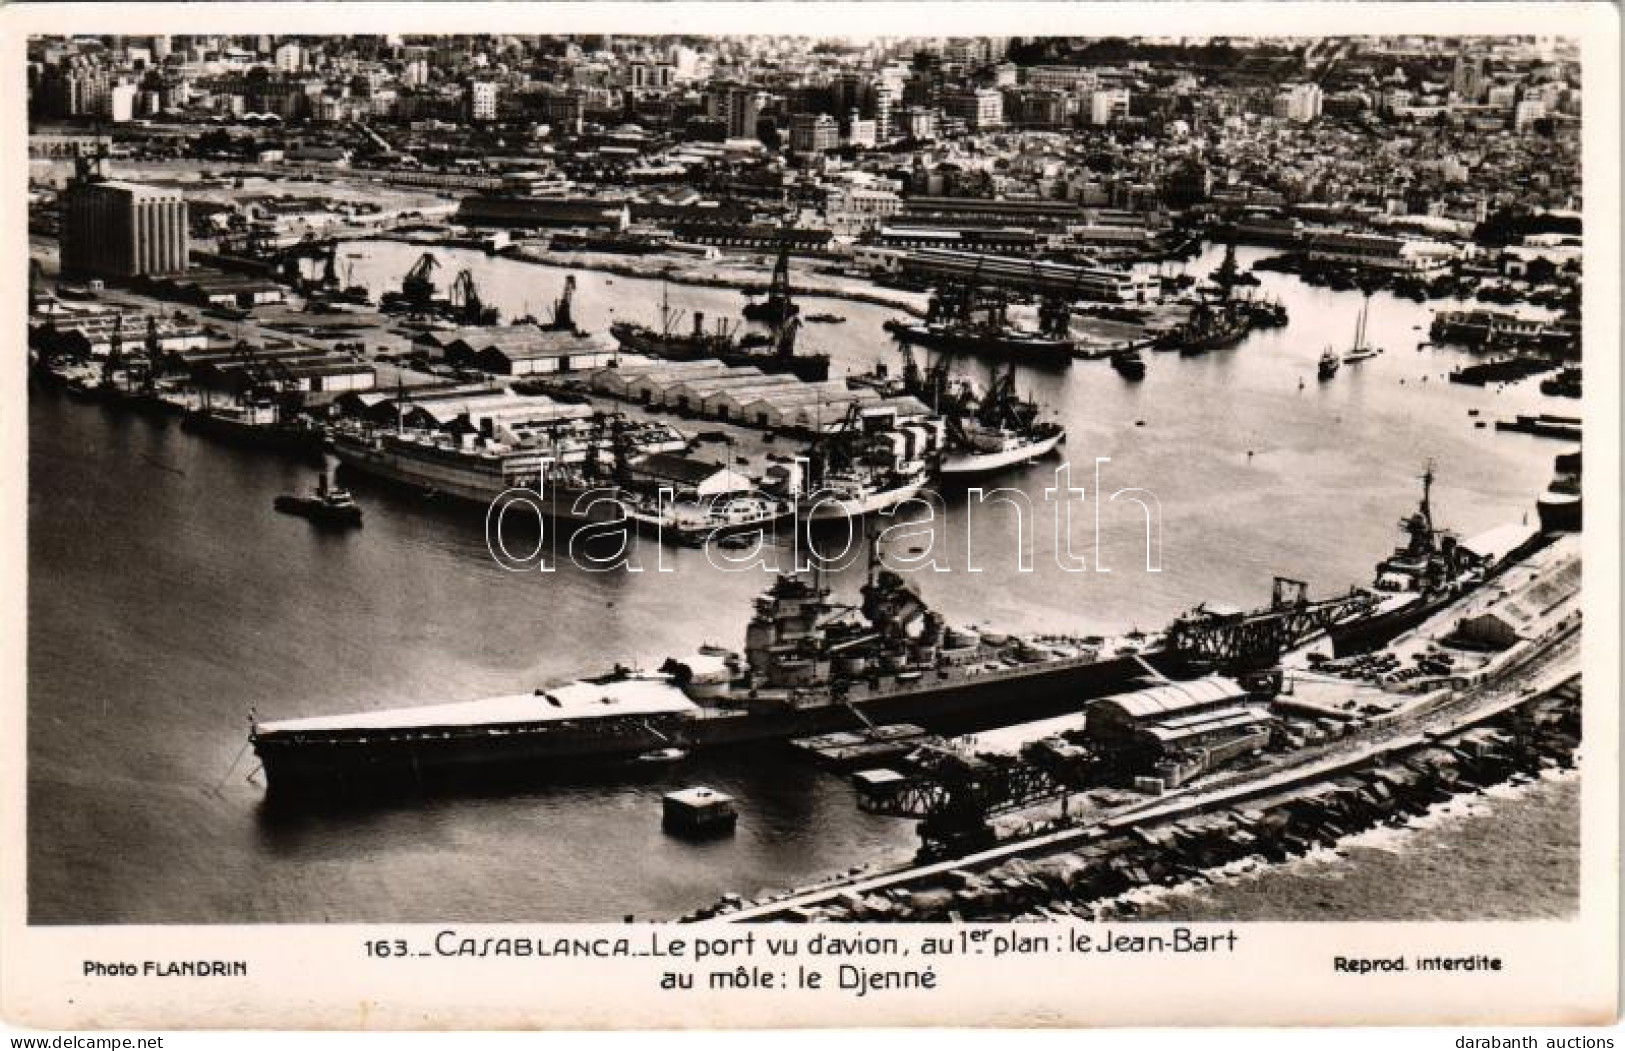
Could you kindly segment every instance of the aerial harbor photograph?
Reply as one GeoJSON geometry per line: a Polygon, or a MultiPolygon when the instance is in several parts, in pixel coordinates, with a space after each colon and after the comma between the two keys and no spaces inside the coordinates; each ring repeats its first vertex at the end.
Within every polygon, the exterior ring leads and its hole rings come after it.
{"type": "Polygon", "coordinates": [[[30,35],[27,65],[26,910],[30,925],[417,923],[1573,920],[1582,910],[1582,59],[1575,36],[988,36],[380,34],[30,35]]]}

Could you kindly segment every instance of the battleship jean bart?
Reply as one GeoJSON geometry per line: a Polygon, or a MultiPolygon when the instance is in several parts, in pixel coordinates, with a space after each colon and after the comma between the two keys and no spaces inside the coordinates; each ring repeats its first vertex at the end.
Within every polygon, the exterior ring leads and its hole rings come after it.
{"type": "MultiPolygon", "coordinates": [[[[807,525],[821,506],[838,501],[834,493],[814,488],[798,496],[784,518],[739,529],[719,525],[700,542],[712,567],[724,572],[841,571],[862,556],[863,543],[851,518],[819,519],[826,541],[832,532],[841,542],[837,552],[806,545],[807,525]],[[723,539],[744,540],[744,545],[722,546],[723,539]]],[[[1071,463],[1055,466],[1053,484],[1041,491],[1054,532],[1054,567],[1070,573],[1110,573],[1099,549],[1103,507],[1135,505],[1143,524],[1144,572],[1161,573],[1162,520],[1160,500],[1143,487],[1123,487],[1106,495],[1100,476],[1109,456],[1094,459],[1094,501],[1088,488],[1073,484],[1071,463]],[[1093,552],[1087,556],[1075,549],[1072,527],[1075,513],[1093,513],[1093,552]]],[[[553,572],[557,567],[559,530],[549,514],[548,473],[552,461],[544,461],[538,487],[511,487],[489,503],[485,519],[485,540],[492,560],[511,572],[553,572]]],[[[643,571],[650,560],[656,572],[673,572],[657,542],[651,559],[639,560],[630,539],[634,526],[623,488],[608,485],[579,493],[570,510],[573,517],[590,522],[568,534],[565,554],[577,568],[592,572],[643,571]]],[[[877,551],[884,551],[887,567],[898,572],[951,572],[937,548],[948,518],[942,496],[933,490],[926,490],[874,513],[879,522],[869,536],[877,551]]],[[[976,525],[989,505],[1000,504],[1014,513],[1015,529],[1007,532],[1013,557],[998,568],[1023,573],[1035,572],[1030,536],[1043,515],[1023,488],[969,488],[963,514],[966,537],[985,535],[976,525]]],[[[659,509],[674,508],[678,494],[663,485],[654,493],[659,509]]],[[[971,553],[962,571],[978,573],[985,569],[971,553]]],[[[651,526],[657,541],[666,540],[658,514],[651,526]]],[[[721,499],[719,495],[694,498],[702,507],[721,499]]]]}

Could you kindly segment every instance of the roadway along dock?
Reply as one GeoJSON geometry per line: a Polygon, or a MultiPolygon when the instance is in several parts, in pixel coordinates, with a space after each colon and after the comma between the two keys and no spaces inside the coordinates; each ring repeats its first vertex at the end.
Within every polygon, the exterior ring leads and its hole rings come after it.
{"type": "Polygon", "coordinates": [[[1418,716],[1376,726],[1360,741],[1345,739],[1336,745],[1301,756],[1265,776],[1239,774],[1226,782],[1155,799],[1120,810],[1091,823],[1010,842],[974,854],[864,878],[839,880],[773,901],[743,908],[715,917],[727,922],[802,921],[809,919],[857,918],[850,913],[860,911],[866,919],[884,918],[884,911],[866,910],[863,903],[893,900],[964,883],[967,874],[986,873],[1012,862],[1038,860],[1077,852],[1124,834],[1156,829],[1199,815],[1257,807],[1269,800],[1280,802],[1463,735],[1535,702],[1578,696],[1578,626],[1572,625],[1504,669],[1494,682],[1460,694],[1418,716]]]}

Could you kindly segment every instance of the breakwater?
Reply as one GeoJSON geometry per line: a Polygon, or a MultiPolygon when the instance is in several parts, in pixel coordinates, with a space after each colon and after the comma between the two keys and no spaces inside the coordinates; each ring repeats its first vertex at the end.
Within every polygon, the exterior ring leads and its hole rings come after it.
{"type": "MultiPolygon", "coordinates": [[[[812,921],[1005,921],[1024,918],[1111,918],[1133,913],[1133,905],[1122,897],[1140,888],[1175,885],[1248,858],[1275,864],[1333,844],[1357,832],[1411,820],[1441,801],[1554,767],[1572,767],[1580,739],[1580,685],[1577,677],[1469,727],[1403,747],[1335,773],[1270,794],[1247,798],[1245,805],[1158,821],[1105,821],[1098,834],[1068,851],[1038,857],[1016,856],[979,871],[942,864],[928,880],[906,880],[878,890],[842,892],[809,904],[755,917],[812,921]]],[[[728,912],[726,904],[693,914],[695,920],[728,912]]]]}

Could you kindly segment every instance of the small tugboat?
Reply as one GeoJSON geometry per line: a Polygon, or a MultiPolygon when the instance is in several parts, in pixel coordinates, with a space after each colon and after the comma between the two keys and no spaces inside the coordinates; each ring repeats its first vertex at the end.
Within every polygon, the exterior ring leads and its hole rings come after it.
{"type": "Polygon", "coordinates": [[[347,490],[329,485],[327,473],[323,471],[318,476],[317,487],[313,495],[280,495],[274,501],[274,508],[280,512],[302,516],[319,525],[345,527],[359,527],[362,523],[362,511],[347,490]]]}
{"type": "Polygon", "coordinates": [[[1319,379],[1323,381],[1329,380],[1335,376],[1341,365],[1341,358],[1328,346],[1319,359],[1318,374],[1319,379]]]}
{"type": "Polygon", "coordinates": [[[678,762],[686,758],[688,754],[684,749],[673,747],[666,747],[645,752],[635,757],[634,762],[639,764],[650,765],[667,765],[678,762]]]}

